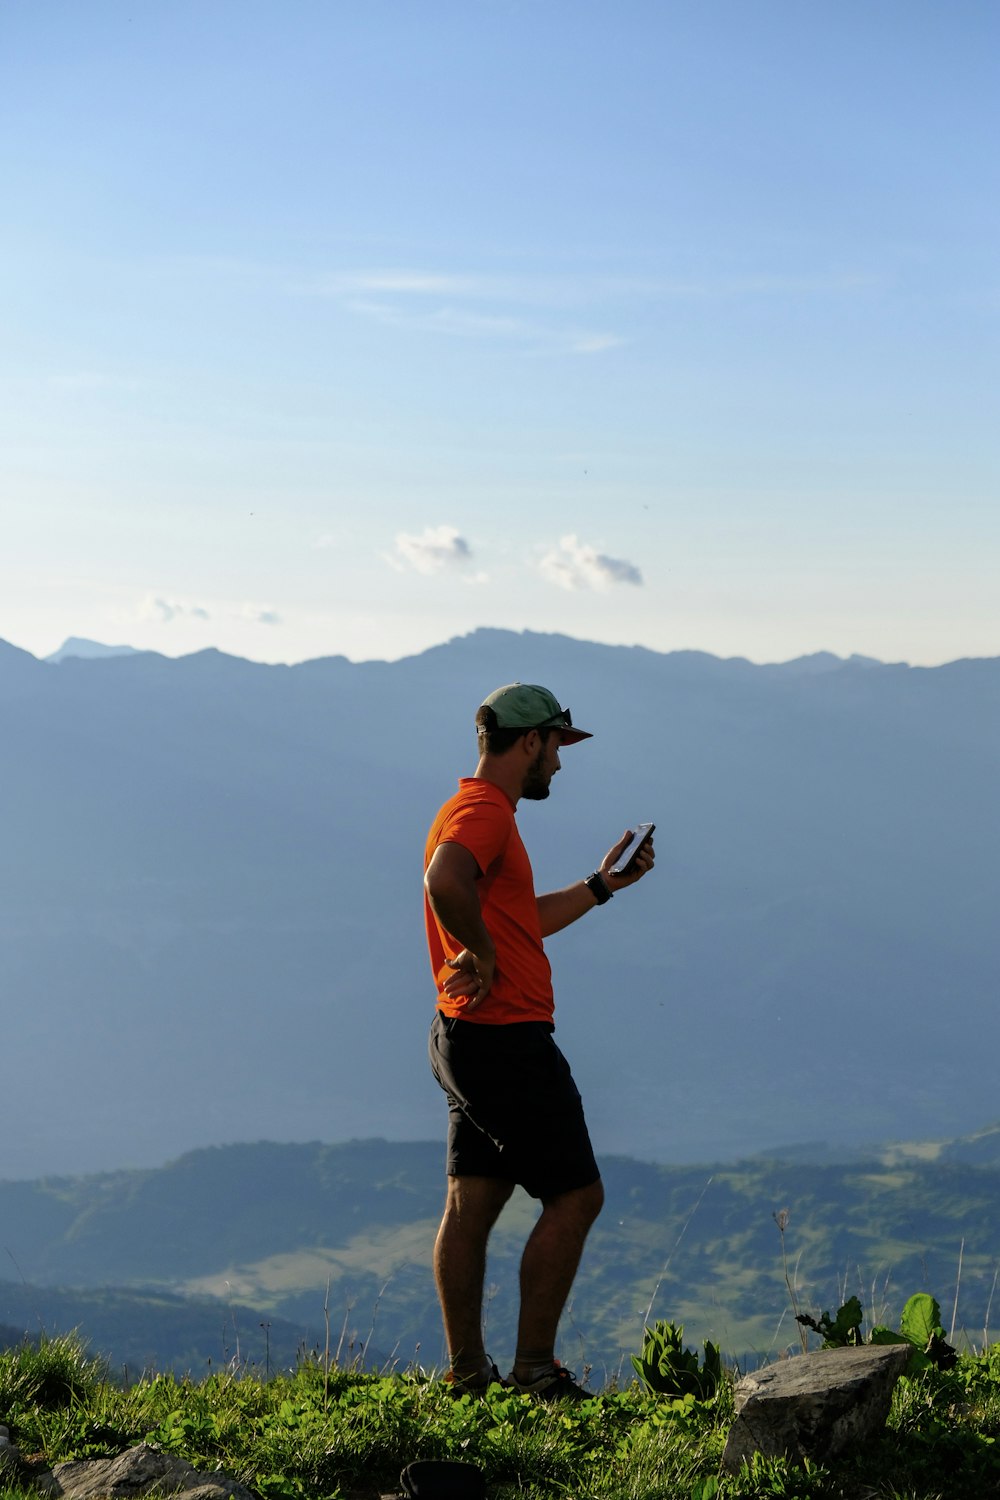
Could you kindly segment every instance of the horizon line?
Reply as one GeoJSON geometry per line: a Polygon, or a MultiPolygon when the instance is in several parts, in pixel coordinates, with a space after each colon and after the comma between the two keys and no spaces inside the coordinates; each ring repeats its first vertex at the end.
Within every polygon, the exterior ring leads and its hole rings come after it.
{"type": "Polygon", "coordinates": [[[210,645],[172,655],[153,647],[134,647],[127,643],[110,644],[88,637],[71,635],[53,652],[42,656],[2,636],[1,643],[43,665],[60,665],[63,660],[106,661],[141,655],[157,656],[166,661],[181,661],[210,654],[256,666],[292,669],[325,661],[343,661],[352,666],[395,665],[485,634],[567,641],[574,644],[618,651],[640,651],[650,655],[699,657],[725,664],[743,664],[755,668],[786,667],[802,663],[827,661],[841,665],[853,664],[860,667],[904,667],[910,670],[935,670],[965,662],[999,660],[1000,656],[961,656],[929,665],[899,659],[890,661],[856,651],[845,655],[824,648],[784,658],[759,660],[742,653],[727,655],[692,647],[663,650],[636,642],[631,643],[607,642],[556,631],[540,631],[494,626],[478,626],[473,629],[437,642],[418,651],[404,652],[397,656],[369,657],[350,657],[346,653],[333,651],[289,661],[265,661],[210,645]],[[96,653],[65,651],[72,644],[99,648],[96,653]]]}

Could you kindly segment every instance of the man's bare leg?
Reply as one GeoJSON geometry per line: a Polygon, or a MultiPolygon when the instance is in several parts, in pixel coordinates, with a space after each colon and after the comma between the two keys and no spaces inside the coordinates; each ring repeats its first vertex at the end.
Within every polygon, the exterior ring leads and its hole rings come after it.
{"type": "Polygon", "coordinates": [[[576,1273],[588,1231],[599,1213],[604,1201],[603,1185],[599,1180],[589,1186],[543,1201],[543,1210],[526,1245],[522,1258],[520,1276],[521,1302],[516,1356],[513,1372],[515,1379],[525,1381],[532,1379],[538,1366],[552,1363],[558,1323],[576,1273]]]}
{"type": "Polygon", "coordinates": [[[452,1370],[458,1378],[479,1374],[485,1362],[482,1328],[482,1302],[488,1237],[502,1209],[513,1191],[513,1184],[499,1179],[467,1176],[449,1177],[445,1211],[434,1246],[434,1269],[452,1370]]]}

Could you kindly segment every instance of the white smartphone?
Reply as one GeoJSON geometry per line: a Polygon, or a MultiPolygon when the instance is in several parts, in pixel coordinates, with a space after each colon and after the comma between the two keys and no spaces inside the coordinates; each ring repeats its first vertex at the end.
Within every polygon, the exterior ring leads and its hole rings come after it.
{"type": "Polygon", "coordinates": [[[650,839],[655,829],[655,824],[650,822],[637,825],[630,841],[614,865],[610,869],[610,873],[616,876],[621,876],[629,873],[640,850],[650,839]]]}

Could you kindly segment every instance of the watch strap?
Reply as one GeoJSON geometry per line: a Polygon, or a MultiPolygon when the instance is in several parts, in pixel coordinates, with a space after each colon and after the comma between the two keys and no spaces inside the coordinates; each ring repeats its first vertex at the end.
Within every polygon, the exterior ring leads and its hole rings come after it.
{"type": "Polygon", "coordinates": [[[613,893],[602,875],[599,871],[595,871],[583,882],[594,897],[598,905],[602,905],[613,898],[613,893]]]}

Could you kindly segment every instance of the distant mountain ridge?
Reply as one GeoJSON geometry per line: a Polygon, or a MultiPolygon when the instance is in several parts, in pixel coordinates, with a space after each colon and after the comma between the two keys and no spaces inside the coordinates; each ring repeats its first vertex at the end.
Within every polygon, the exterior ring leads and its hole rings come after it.
{"type": "MultiPolygon", "coordinates": [[[[223,1364],[240,1344],[243,1358],[264,1362],[262,1327],[271,1328],[271,1352],[280,1363],[324,1341],[323,1303],[349,1348],[433,1365],[442,1359],[440,1321],[429,1264],[443,1196],[443,1161],[440,1143],[370,1140],[330,1145],[252,1144],[195,1151],[160,1169],[0,1184],[2,1240],[22,1282],[0,1281],[0,1324],[62,1332],[75,1326],[112,1364],[203,1371],[207,1360],[223,1364]]],[[[974,1343],[988,1323],[1000,1240],[1000,1124],[959,1140],[873,1147],[840,1164],[811,1160],[807,1149],[728,1164],[665,1167],[612,1156],[602,1163],[608,1202],[588,1245],[560,1342],[565,1353],[612,1374],[638,1345],[645,1313],[683,1322],[692,1344],[711,1336],[729,1356],[776,1354],[797,1343],[782,1272],[775,1211],[788,1210],[786,1235],[801,1306],[816,1313],[850,1290],[892,1319],[913,1290],[930,1290],[974,1343]]],[[[535,1208],[519,1193],[501,1218],[490,1259],[490,1327],[497,1357],[511,1353],[519,1251],[535,1208]]]]}
{"type": "MultiPolygon", "coordinates": [[[[845,658],[827,651],[820,651],[781,661],[757,664],[744,657],[719,657],[712,653],[689,650],[658,654],[649,648],[637,647],[610,647],[611,650],[648,651],[654,655],[667,655],[673,658],[692,658],[699,661],[715,661],[771,671],[822,672],[848,667],[888,665],[879,659],[856,653],[845,658]]],[[[55,664],[70,657],[88,659],[103,659],[127,655],[161,656],[163,654],[147,648],[137,648],[127,644],[110,645],[85,637],[69,636],[58,649],[40,660],[55,664]]],[[[183,661],[209,653],[226,657],[229,661],[248,661],[257,666],[278,665],[282,670],[282,664],[263,663],[221,652],[217,648],[209,647],[177,657],[164,657],[165,660],[183,661]]],[[[292,664],[292,668],[333,661],[362,666],[372,665],[373,661],[363,660],[352,662],[342,654],[308,659],[292,664]]],[[[446,650],[460,639],[479,639],[491,635],[510,636],[511,632],[482,628],[428,650],[446,650]]],[[[0,640],[0,646],[17,651],[22,649],[0,640]]],[[[551,638],[572,640],[574,638],[557,636],[551,638]]],[[[908,666],[904,661],[895,666],[908,666]]],[[[402,659],[412,661],[413,656],[402,659]]]]}
{"type": "Polygon", "coordinates": [[[0,1177],[151,1164],[199,1146],[267,1135],[288,1141],[380,1134],[419,1141],[443,1131],[442,1103],[423,1062],[433,996],[421,934],[420,857],[433,811],[474,764],[473,709],[492,686],[515,679],[549,682],[596,738],[567,752],[550,800],[518,812],[540,890],[586,875],[628,822],[657,821],[658,867],[649,881],[552,939],[559,1035],[581,1083],[597,1149],[666,1161],[716,1160],[798,1139],[825,1140],[835,1152],[875,1139],[961,1135],[993,1112],[989,1070],[969,1064],[1000,1048],[999,825],[1000,659],[924,668],[811,658],[775,666],[485,629],[399,662],[352,663],[341,657],[273,667],[206,651],[175,660],[148,653],[47,663],[0,645],[0,971],[19,1058],[0,1099],[0,1177]]]}
{"type": "Polygon", "coordinates": [[[137,654],[136,649],[128,645],[108,645],[85,638],[73,636],[67,638],[57,650],[45,658],[47,662],[56,664],[69,657],[95,659],[137,654]]]}

